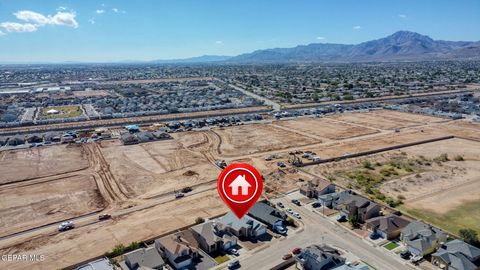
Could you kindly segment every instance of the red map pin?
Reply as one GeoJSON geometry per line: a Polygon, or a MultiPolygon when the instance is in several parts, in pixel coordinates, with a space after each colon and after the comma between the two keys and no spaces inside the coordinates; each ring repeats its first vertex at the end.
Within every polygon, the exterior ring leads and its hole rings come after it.
{"type": "Polygon", "coordinates": [[[262,175],[251,165],[244,163],[235,163],[226,167],[219,175],[217,183],[217,189],[220,196],[226,204],[240,220],[256,202],[262,193],[263,187],[262,175]]]}

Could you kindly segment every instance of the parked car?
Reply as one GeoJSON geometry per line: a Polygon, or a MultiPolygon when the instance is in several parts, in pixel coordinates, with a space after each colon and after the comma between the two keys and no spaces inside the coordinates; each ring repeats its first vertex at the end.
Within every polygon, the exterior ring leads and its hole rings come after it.
{"type": "Polygon", "coordinates": [[[184,197],[184,194],[180,192],[176,192],[175,194],[175,198],[178,199],[184,197]]]}
{"type": "Polygon", "coordinates": [[[415,256],[414,256],[411,258],[411,262],[415,264],[420,262],[424,259],[422,258],[424,257],[417,255],[415,256]]]}
{"type": "Polygon", "coordinates": [[[287,260],[292,258],[294,256],[290,253],[286,254],[282,257],[283,260],[287,260]]]}
{"type": "Polygon", "coordinates": [[[100,215],[99,215],[98,219],[99,221],[106,220],[110,219],[111,217],[111,215],[109,214],[102,214],[100,215]]]}
{"type": "Polygon", "coordinates": [[[183,193],[187,193],[192,191],[192,188],[190,187],[184,187],[182,190],[183,193]]]}
{"type": "Polygon", "coordinates": [[[412,254],[411,253],[410,251],[406,250],[405,250],[400,253],[400,257],[403,259],[408,260],[410,259],[412,254]]]}
{"type": "Polygon", "coordinates": [[[292,250],[292,254],[296,255],[300,253],[301,252],[301,248],[297,248],[299,247],[295,248],[292,250]]]}
{"type": "Polygon", "coordinates": [[[237,249],[233,248],[232,248],[228,250],[230,254],[237,256],[239,255],[239,253],[237,249]]]}
{"type": "Polygon", "coordinates": [[[372,232],[369,236],[370,239],[373,240],[377,240],[380,236],[380,235],[374,232],[372,232]]]}
{"type": "Polygon", "coordinates": [[[288,208],[286,209],[287,213],[288,213],[292,214],[293,212],[294,211],[290,208],[288,208]]]}
{"type": "Polygon", "coordinates": [[[313,203],[312,206],[313,208],[317,208],[321,206],[321,203],[317,202],[313,203]]]}
{"type": "Polygon", "coordinates": [[[295,212],[294,211],[293,216],[297,218],[297,219],[301,219],[301,217],[299,213],[295,212]]]}
{"type": "Polygon", "coordinates": [[[228,269],[235,269],[240,267],[240,262],[238,260],[234,260],[227,264],[228,269]]]}
{"type": "Polygon", "coordinates": [[[347,219],[346,215],[338,215],[336,219],[338,222],[343,222],[347,221],[347,219]]]}
{"type": "Polygon", "coordinates": [[[75,228],[75,226],[73,222],[71,221],[65,221],[67,222],[63,222],[59,225],[58,230],[59,231],[61,232],[70,230],[75,228]]]}
{"type": "Polygon", "coordinates": [[[284,207],[283,203],[279,202],[277,204],[278,207],[283,208],[284,208],[284,207]]]}
{"type": "Polygon", "coordinates": [[[297,205],[297,206],[301,206],[301,204],[299,200],[293,199],[291,202],[297,205]]]}

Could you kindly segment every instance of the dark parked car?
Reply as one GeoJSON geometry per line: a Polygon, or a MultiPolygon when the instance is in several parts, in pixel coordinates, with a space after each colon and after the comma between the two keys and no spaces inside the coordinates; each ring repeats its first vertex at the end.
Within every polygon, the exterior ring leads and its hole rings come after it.
{"type": "Polygon", "coordinates": [[[284,207],[283,203],[279,202],[277,204],[278,207],[283,208],[284,208],[284,207]]]}
{"type": "Polygon", "coordinates": [[[184,187],[182,190],[183,193],[187,193],[192,191],[192,188],[190,187],[184,187]]]}
{"type": "Polygon", "coordinates": [[[410,251],[406,250],[400,253],[400,257],[406,260],[409,260],[411,256],[412,255],[410,251]]]}
{"type": "Polygon", "coordinates": [[[101,216],[100,214],[98,218],[101,222],[103,220],[107,220],[111,218],[111,215],[109,214],[101,214],[101,216]]]}
{"type": "Polygon", "coordinates": [[[292,252],[295,256],[296,255],[300,253],[301,252],[301,248],[297,248],[299,247],[295,248],[292,250],[292,252]]]}

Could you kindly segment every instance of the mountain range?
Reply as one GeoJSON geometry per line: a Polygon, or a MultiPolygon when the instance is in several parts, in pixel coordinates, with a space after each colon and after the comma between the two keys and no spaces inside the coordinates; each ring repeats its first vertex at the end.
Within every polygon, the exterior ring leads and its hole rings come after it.
{"type": "Polygon", "coordinates": [[[402,61],[439,60],[480,60],[480,42],[462,41],[454,41],[434,40],[428,36],[413,32],[407,31],[399,31],[389,36],[353,45],[348,44],[314,43],[307,45],[302,45],[291,48],[279,48],[259,50],[252,52],[232,57],[224,56],[204,56],[186,59],[174,60],[158,60],[152,62],[159,63],[192,63],[213,62],[236,63],[266,63],[299,62],[379,62],[402,61]]]}

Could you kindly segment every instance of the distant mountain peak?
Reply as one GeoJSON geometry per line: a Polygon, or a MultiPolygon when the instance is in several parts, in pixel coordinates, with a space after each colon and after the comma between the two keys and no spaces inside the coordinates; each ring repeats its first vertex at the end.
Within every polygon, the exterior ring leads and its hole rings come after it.
{"type": "Polygon", "coordinates": [[[386,37],[361,43],[354,45],[319,43],[298,46],[291,48],[283,48],[260,50],[234,57],[228,60],[230,62],[355,62],[384,61],[408,61],[431,60],[460,59],[480,59],[480,55],[474,55],[480,48],[480,42],[466,42],[460,41],[456,42],[450,41],[434,40],[428,36],[410,31],[402,30],[394,33],[386,37]]]}

